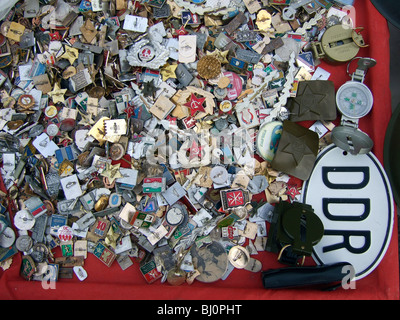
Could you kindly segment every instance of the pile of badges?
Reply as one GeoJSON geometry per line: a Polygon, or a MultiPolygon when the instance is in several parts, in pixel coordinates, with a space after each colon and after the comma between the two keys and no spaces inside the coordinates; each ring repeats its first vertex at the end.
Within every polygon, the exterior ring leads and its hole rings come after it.
{"type": "Polygon", "coordinates": [[[364,42],[344,7],[353,1],[227,0],[57,0],[10,0],[7,8],[1,8],[0,53],[1,108],[0,113],[1,199],[0,260],[4,270],[9,267],[15,254],[22,254],[21,277],[34,280],[72,278],[74,273],[82,281],[88,276],[84,262],[88,255],[93,255],[108,266],[118,263],[122,270],[137,266],[148,283],[160,279],[174,285],[194,281],[211,282],[226,278],[236,268],[259,272],[263,265],[253,256],[266,249],[267,233],[275,203],[299,201],[303,181],[308,178],[319,150],[330,143],[329,133],[336,118],[335,93],[327,71],[318,66],[320,59],[340,60],[343,55],[324,51],[324,31],[337,27],[349,30],[342,49],[353,54],[340,62],[352,60],[364,42]],[[315,120],[311,128],[305,128],[296,121],[315,120]]]}

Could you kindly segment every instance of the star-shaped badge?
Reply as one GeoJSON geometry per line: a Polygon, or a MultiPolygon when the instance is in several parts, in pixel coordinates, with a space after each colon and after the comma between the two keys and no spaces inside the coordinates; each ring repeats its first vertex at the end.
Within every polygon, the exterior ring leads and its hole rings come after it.
{"type": "Polygon", "coordinates": [[[170,64],[168,63],[162,67],[160,71],[160,72],[162,76],[162,80],[164,81],[170,78],[176,78],[176,76],[175,71],[178,66],[177,64],[170,64]]]}
{"type": "Polygon", "coordinates": [[[191,96],[190,101],[184,104],[186,106],[190,109],[191,114],[192,118],[197,112],[205,112],[205,110],[203,106],[203,104],[206,99],[207,98],[197,98],[194,93],[191,93],[191,96]]]}
{"type": "Polygon", "coordinates": [[[79,114],[81,115],[81,119],[78,123],[78,125],[86,126],[90,126],[96,122],[92,119],[92,114],[85,114],[78,110],[79,114]]]}
{"type": "Polygon", "coordinates": [[[70,62],[71,66],[79,56],[79,52],[78,49],[72,47],[66,46],[65,47],[65,53],[60,57],[66,59],[70,62]]]}
{"type": "Polygon", "coordinates": [[[117,165],[112,165],[108,163],[106,164],[106,168],[101,174],[101,175],[108,178],[110,184],[113,183],[116,178],[121,178],[122,176],[122,175],[119,170],[120,168],[120,163],[116,164],[117,165]]]}
{"type": "Polygon", "coordinates": [[[152,81],[144,82],[142,92],[145,97],[152,96],[156,90],[157,89],[154,84],[154,80],[150,80],[152,81]]]}
{"type": "Polygon", "coordinates": [[[133,105],[129,105],[129,103],[127,108],[123,110],[127,115],[128,119],[132,116],[135,115],[135,110],[133,105]]]}
{"type": "Polygon", "coordinates": [[[227,56],[229,52],[229,50],[223,51],[218,50],[220,49],[214,49],[216,50],[212,51],[213,52],[207,51],[207,55],[215,56],[221,63],[222,64],[228,63],[227,56]]]}
{"type": "Polygon", "coordinates": [[[59,102],[64,103],[65,99],[64,98],[64,94],[66,93],[67,89],[61,89],[58,83],[55,83],[53,90],[47,94],[52,98],[53,103],[55,104],[59,102]]]}

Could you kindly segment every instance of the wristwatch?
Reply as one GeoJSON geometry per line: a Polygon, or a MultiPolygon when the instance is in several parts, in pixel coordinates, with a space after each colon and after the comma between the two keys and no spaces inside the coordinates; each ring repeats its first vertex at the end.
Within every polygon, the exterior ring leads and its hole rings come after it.
{"type": "MultiPolygon", "coordinates": [[[[351,80],[342,85],[337,92],[336,97],[336,103],[338,109],[342,115],[341,120],[341,125],[336,127],[332,131],[332,140],[336,146],[354,155],[368,153],[373,148],[373,142],[367,134],[358,129],[359,119],[365,116],[371,111],[373,104],[373,95],[369,88],[363,83],[368,69],[376,65],[376,61],[371,58],[362,58],[356,57],[353,61],[358,59],[358,67],[354,73],[350,75],[351,80]]],[[[349,69],[351,61],[347,68],[349,69]]]]}

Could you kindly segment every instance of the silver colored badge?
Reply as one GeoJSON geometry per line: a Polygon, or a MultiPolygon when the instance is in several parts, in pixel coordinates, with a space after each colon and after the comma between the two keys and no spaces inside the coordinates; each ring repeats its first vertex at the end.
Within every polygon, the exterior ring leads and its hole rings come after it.
{"type": "Polygon", "coordinates": [[[16,241],[16,246],[19,251],[24,252],[28,252],[31,248],[33,244],[33,242],[32,238],[27,235],[22,235],[18,237],[16,241]]]}
{"type": "Polygon", "coordinates": [[[35,224],[35,219],[31,213],[28,210],[24,209],[19,211],[15,214],[14,221],[14,225],[20,230],[28,230],[32,229],[35,224]]]}
{"type": "Polygon", "coordinates": [[[158,69],[166,63],[169,57],[169,51],[162,47],[160,43],[156,42],[152,42],[148,39],[142,39],[134,44],[129,50],[126,59],[131,66],[135,66],[146,67],[152,69],[158,69]]]}

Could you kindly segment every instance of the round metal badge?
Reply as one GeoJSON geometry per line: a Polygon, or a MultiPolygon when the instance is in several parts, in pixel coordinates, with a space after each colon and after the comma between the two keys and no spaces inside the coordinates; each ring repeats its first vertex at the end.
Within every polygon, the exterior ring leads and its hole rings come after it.
{"type": "Polygon", "coordinates": [[[59,128],[56,124],[52,123],[48,125],[46,129],[47,134],[51,137],[52,137],[56,136],[59,132],[59,128]]]}
{"type": "Polygon", "coordinates": [[[16,246],[19,251],[24,252],[28,252],[31,248],[33,244],[33,242],[32,238],[27,235],[22,235],[18,237],[16,241],[16,246]]]}
{"type": "Polygon", "coordinates": [[[14,219],[14,226],[20,230],[28,230],[32,229],[35,224],[35,220],[31,213],[27,210],[26,209],[22,209],[16,213],[14,219]]]}
{"type": "Polygon", "coordinates": [[[318,157],[309,179],[303,184],[302,202],[312,206],[315,213],[321,219],[325,230],[321,241],[313,247],[313,258],[319,264],[329,264],[346,261],[354,267],[355,281],[370,274],[378,265],[384,256],[389,245],[392,233],[394,220],[394,213],[392,191],[386,174],[378,159],[372,153],[356,155],[352,155],[333,145],[324,149],[318,157]]]}
{"type": "Polygon", "coordinates": [[[225,167],[221,166],[216,166],[212,168],[210,172],[210,177],[213,182],[217,184],[223,184],[227,181],[229,177],[228,172],[225,167]]]}

